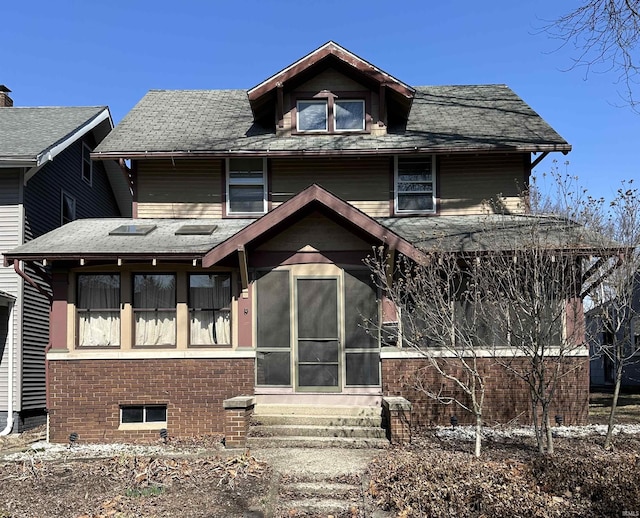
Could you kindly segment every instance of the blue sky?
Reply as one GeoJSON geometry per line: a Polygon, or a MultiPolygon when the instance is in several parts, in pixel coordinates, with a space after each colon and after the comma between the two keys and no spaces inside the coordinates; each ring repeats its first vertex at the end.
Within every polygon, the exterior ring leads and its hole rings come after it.
{"type": "Polygon", "coordinates": [[[579,2],[542,0],[527,2],[504,0],[485,2],[461,0],[451,2],[354,0],[311,2],[300,0],[273,0],[224,2],[212,0],[155,1],[139,0],[27,0],[3,3],[0,30],[0,83],[9,86],[16,106],[71,105],[109,105],[116,124],[149,89],[204,89],[249,88],[331,39],[410,85],[506,83],[574,146],[570,155],[551,154],[534,171],[538,176],[552,168],[554,157],[563,172],[568,159],[568,172],[579,177],[592,195],[610,197],[623,179],[637,178],[640,116],[622,105],[615,73],[586,74],[582,69],[568,70],[574,52],[540,30],[545,23],[575,6],[579,2]]]}

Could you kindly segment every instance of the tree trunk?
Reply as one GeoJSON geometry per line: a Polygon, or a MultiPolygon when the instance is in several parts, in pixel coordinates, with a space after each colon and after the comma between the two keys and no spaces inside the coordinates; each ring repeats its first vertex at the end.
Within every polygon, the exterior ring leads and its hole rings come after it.
{"type": "Polygon", "coordinates": [[[481,450],[481,445],[482,423],[482,417],[481,413],[476,413],[475,434],[475,456],[480,458],[481,450]]]}
{"type": "Polygon", "coordinates": [[[549,412],[549,403],[545,403],[547,404],[543,404],[543,416],[545,429],[546,433],[547,453],[552,455],[554,452],[554,446],[552,428],[551,428],[549,412]]]}
{"type": "Polygon", "coordinates": [[[608,421],[607,430],[604,447],[607,450],[612,447],[613,433],[615,422],[615,417],[621,384],[623,370],[623,366],[621,362],[618,362],[616,369],[616,376],[612,401],[608,421]]]}
{"type": "Polygon", "coordinates": [[[536,400],[535,396],[532,392],[531,397],[532,413],[532,417],[538,450],[539,454],[544,454],[544,445],[541,431],[539,423],[538,416],[536,400]]]}

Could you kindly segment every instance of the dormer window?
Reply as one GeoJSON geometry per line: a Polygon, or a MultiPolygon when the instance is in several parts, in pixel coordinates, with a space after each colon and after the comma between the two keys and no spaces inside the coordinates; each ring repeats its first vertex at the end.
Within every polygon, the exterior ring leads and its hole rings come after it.
{"type": "Polygon", "coordinates": [[[367,112],[367,99],[347,98],[340,94],[323,92],[312,98],[298,99],[296,103],[295,128],[295,133],[327,133],[360,132],[369,131],[369,118],[367,112]]]}
{"type": "Polygon", "coordinates": [[[298,131],[328,131],[328,100],[305,100],[297,102],[297,125],[298,131]]]}
{"type": "Polygon", "coordinates": [[[365,130],[365,104],[363,100],[336,100],[334,104],[335,108],[335,131],[361,131],[365,130]]]}

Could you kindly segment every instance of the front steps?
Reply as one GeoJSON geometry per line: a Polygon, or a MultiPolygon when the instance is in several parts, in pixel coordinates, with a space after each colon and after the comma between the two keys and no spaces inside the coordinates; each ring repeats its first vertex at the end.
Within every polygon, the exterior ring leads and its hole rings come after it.
{"type": "Polygon", "coordinates": [[[248,445],[255,448],[274,447],[340,447],[363,448],[382,448],[388,446],[385,431],[382,427],[381,411],[380,407],[372,406],[328,405],[262,404],[258,404],[255,408],[249,433],[248,445]]]}

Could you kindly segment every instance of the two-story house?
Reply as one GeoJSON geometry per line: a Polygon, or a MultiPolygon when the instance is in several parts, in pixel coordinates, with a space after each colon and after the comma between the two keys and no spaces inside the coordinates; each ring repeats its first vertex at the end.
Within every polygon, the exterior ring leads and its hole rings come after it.
{"type": "MultiPolygon", "coordinates": [[[[253,394],[259,404],[379,406],[383,395],[405,395],[407,374],[421,361],[410,351],[381,345],[380,335],[361,326],[363,318],[391,324],[398,318],[372,283],[364,259],[381,246],[390,255],[419,260],[431,233],[456,235],[461,246],[472,246],[479,216],[487,213],[486,201],[497,197],[502,210],[517,218],[528,210],[519,197],[535,165],[550,152],[570,152],[571,146],[506,85],[412,87],[331,41],[248,90],[150,91],[90,155],[97,162],[130,161],[133,193],[133,219],[88,219],[76,221],[6,254],[10,260],[45,261],[53,268],[52,346],[48,353],[51,440],[64,442],[72,431],[88,441],[125,440],[157,436],[160,427],[177,436],[222,432],[224,399],[253,394]]],[[[585,418],[588,387],[587,351],[576,359],[576,381],[558,393],[568,423],[585,418]]],[[[527,391],[502,385],[488,400],[491,420],[504,421],[528,415],[527,391]]],[[[412,392],[414,409],[435,404],[412,392]]]]}
{"type": "MultiPolygon", "coordinates": [[[[131,197],[127,179],[115,162],[92,162],[90,154],[112,129],[113,124],[107,107],[14,107],[9,89],[2,85],[0,91],[0,250],[7,250],[22,244],[76,219],[90,217],[113,217],[130,215],[131,197]]],[[[45,421],[45,349],[49,342],[49,317],[51,290],[48,284],[49,274],[42,262],[23,263],[11,261],[4,267],[0,267],[0,386],[0,433],[17,432],[45,421]]]]}

